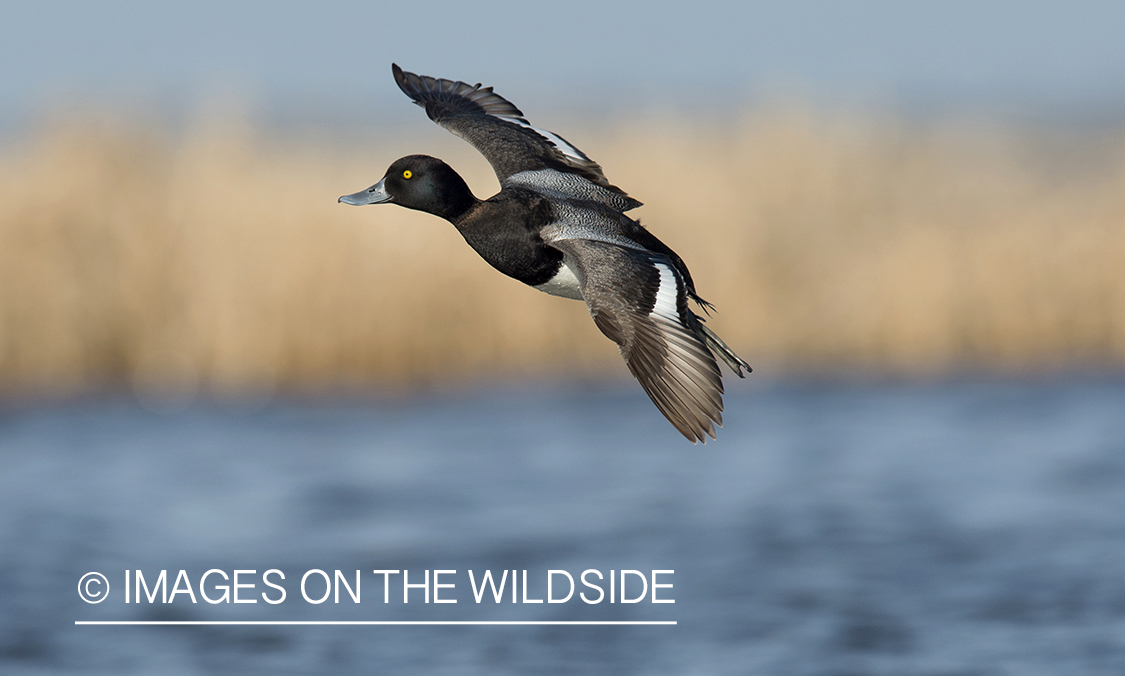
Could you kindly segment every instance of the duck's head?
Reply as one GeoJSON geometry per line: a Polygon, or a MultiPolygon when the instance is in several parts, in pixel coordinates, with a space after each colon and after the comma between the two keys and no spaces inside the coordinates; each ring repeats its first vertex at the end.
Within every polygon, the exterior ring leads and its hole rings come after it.
{"type": "Polygon", "coordinates": [[[476,200],[464,180],[450,167],[440,159],[424,155],[412,155],[401,158],[393,163],[379,182],[365,190],[340,197],[338,201],[346,204],[358,206],[373,204],[392,203],[437,215],[452,221],[466,211],[476,200]]]}

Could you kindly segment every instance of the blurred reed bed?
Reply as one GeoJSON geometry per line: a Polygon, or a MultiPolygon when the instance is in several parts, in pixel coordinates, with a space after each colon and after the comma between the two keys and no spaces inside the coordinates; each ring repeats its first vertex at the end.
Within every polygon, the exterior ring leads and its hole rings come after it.
{"type": "MultiPolygon", "coordinates": [[[[336,204],[336,197],[371,185],[398,156],[419,151],[443,157],[484,197],[498,188],[487,164],[469,147],[421,118],[400,133],[391,127],[363,139],[274,137],[238,121],[204,120],[175,135],[126,121],[56,119],[6,148],[0,161],[0,393],[63,393],[126,385],[146,394],[203,390],[248,395],[276,390],[421,385],[479,377],[626,375],[615,347],[598,333],[582,304],[539,293],[492,271],[443,220],[391,206],[356,208],[336,204]]],[[[601,162],[611,180],[647,204],[633,214],[686,259],[702,295],[719,307],[710,324],[761,372],[843,370],[930,374],[950,369],[1026,370],[1125,363],[1125,133],[1032,131],[977,124],[910,124],[887,118],[824,114],[790,107],[754,111],[733,122],[705,123],[670,117],[618,123],[542,120],[601,162]]]]}

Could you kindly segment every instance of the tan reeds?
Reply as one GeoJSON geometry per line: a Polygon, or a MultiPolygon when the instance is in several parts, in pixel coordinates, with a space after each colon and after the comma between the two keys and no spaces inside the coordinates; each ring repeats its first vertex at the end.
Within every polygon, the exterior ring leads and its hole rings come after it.
{"type": "MultiPolygon", "coordinates": [[[[201,124],[175,137],[104,122],[52,123],[6,152],[0,165],[0,392],[68,392],[123,383],[145,390],[209,389],[235,393],[290,388],[405,384],[490,375],[626,373],[613,345],[598,333],[582,304],[542,295],[490,270],[443,220],[391,206],[354,208],[336,204],[336,197],[374,182],[393,159],[413,151],[443,156],[483,197],[496,189],[495,179],[475,151],[421,119],[405,139],[388,131],[359,144],[266,139],[245,124],[201,124]]],[[[720,308],[710,325],[760,371],[875,368],[882,371],[930,373],[950,368],[1037,369],[1047,366],[1125,363],[1125,134],[1018,133],[1000,128],[901,124],[886,120],[819,116],[790,109],[752,113],[737,123],[695,126],[684,120],[595,125],[548,121],[603,165],[610,179],[647,204],[634,214],[689,262],[700,293],[720,308]]]]}

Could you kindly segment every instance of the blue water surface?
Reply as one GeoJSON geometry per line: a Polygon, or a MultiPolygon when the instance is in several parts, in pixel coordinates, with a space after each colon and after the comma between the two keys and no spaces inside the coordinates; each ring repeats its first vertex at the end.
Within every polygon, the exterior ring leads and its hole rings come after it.
{"type": "MultiPolygon", "coordinates": [[[[272,402],[255,410],[206,402],[164,413],[112,397],[45,406],[9,406],[0,412],[0,674],[925,674],[1125,674],[1125,381],[1080,378],[1057,381],[918,384],[811,383],[740,386],[727,399],[727,425],[716,442],[694,447],[681,439],[637,388],[506,389],[403,399],[272,402]],[[547,570],[567,570],[576,579],[584,570],[674,570],[658,593],[676,603],[583,603],[577,593],[566,603],[475,602],[466,572],[528,571],[528,599],[544,598],[547,570]],[[87,626],[87,620],[197,621],[218,620],[551,620],[676,621],[674,626],[87,626]],[[256,571],[240,597],[261,599],[263,571],[282,570],[287,596],[282,604],[207,604],[198,581],[208,569],[256,571]],[[300,597],[300,577],[312,569],[361,576],[361,603],[346,595],[314,605],[300,597]],[[181,569],[197,597],[124,603],[125,571],[141,570],[148,586],[166,569],[169,587],[181,569]],[[387,603],[378,569],[409,570],[412,585],[429,571],[444,570],[442,596],[458,603],[426,603],[420,587],[402,604],[401,577],[391,577],[387,603]],[[104,573],[111,587],[105,603],[87,604],[77,594],[78,579],[91,570],[104,573]]],[[[325,584],[314,576],[310,595],[321,596],[325,584]]],[[[638,576],[629,576],[629,596],[640,593],[638,576]]]]}

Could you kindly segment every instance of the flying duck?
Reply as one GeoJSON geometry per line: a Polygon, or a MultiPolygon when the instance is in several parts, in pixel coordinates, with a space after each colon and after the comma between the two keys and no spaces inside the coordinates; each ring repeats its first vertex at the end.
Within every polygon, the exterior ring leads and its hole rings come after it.
{"type": "Polygon", "coordinates": [[[485,86],[409,73],[392,63],[393,76],[400,89],[427,113],[429,118],[474,146],[494,168],[502,190],[484,201],[475,197],[461,176],[439,158],[414,154],[394,161],[382,179],[366,190],[338,198],[351,206],[391,203],[437,215],[451,222],[480,257],[502,273],[549,294],[584,301],[600,331],[616,343],[629,369],[661,412],[691,443],[715,438],[715,424],[721,426],[723,384],[715,356],[720,358],[741,378],[752,370],[687,305],[690,299],[706,312],[711,306],[696,293],[689,270],[678,255],[626,213],[642,204],[608,181],[597,163],[557,134],[532,126],[517,107],[485,86]]]}

